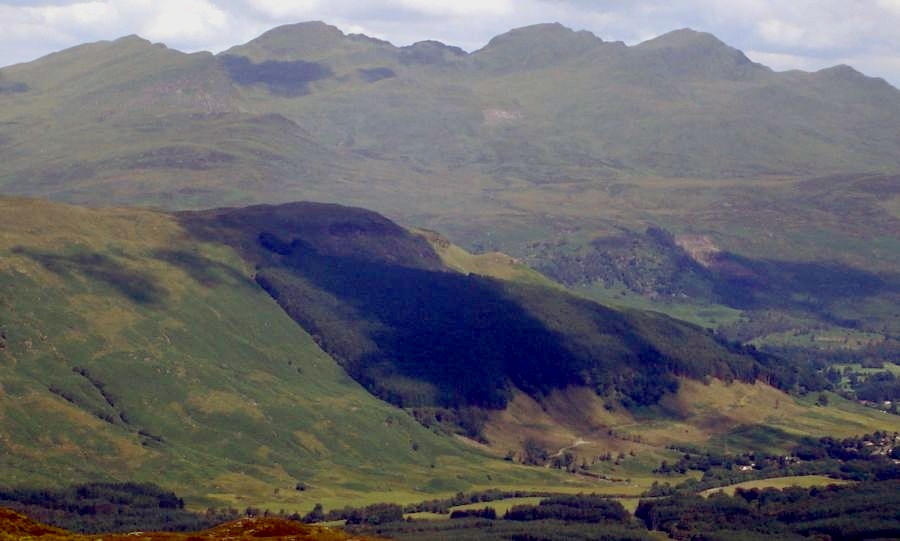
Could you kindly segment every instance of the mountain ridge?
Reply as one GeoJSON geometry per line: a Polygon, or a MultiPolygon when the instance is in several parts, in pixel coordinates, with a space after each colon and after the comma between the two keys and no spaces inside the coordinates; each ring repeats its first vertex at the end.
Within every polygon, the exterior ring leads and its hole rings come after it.
{"type": "MultiPolygon", "coordinates": [[[[336,26],[318,20],[286,24],[271,29],[245,43],[236,45],[217,53],[204,50],[187,53],[147,39],[137,34],[130,34],[113,39],[91,42],[57,51],[35,59],[0,67],[0,70],[31,63],[84,47],[133,43],[147,46],[160,47],[186,55],[205,54],[218,56],[232,54],[244,46],[261,46],[265,49],[267,42],[293,38],[301,38],[301,49],[290,53],[295,55],[305,53],[315,56],[343,42],[361,42],[396,50],[414,48],[422,44],[436,44],[466,56],[477,55],[514,39],[541,36],[549,36],[574,38],[574,41],[593,42],[597,45],[612,44],[631,49],[638,48],[649,49],[665,47],[716,47],[740,53],[736,58],[748,60],[743,52],[724,43],[712,33],[686,27],[670,31],[631,45],[616,41],[606,41],[589,30],[575,30],[557,22],[533,24],[514,28],[491,39],[483,46],[472,51],[467,51],[454,45],[428,39],[406,45],[398,46],[389,41],[371,37],[360,33],[345,33],[336,26]],[[304,42],[309,49],[302,49],[304,42]],[[319,39],[326,43],[316,43],[319,39]]],[[[810,71],[796,69],[780,71],[776,73],[797,72],[806,74],[827,73],[841,71],[847,67],[868,79],[879,79],[896,89],[881,77],[866,75],[846,63],[810,71]]],[[[290,50],[269,46],[272,54],[285,55],[290,50]]],[[[581,52],[585,52],[590,49],[586,47],[581,52]]],[[[758,66],[764,65],[749,61],[758,66]]]]}

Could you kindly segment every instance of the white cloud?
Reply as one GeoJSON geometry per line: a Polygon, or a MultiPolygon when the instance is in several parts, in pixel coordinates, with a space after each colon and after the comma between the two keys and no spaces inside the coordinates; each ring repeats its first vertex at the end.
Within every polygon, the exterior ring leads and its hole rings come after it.
{"type": "Polygon", "coordinates": [[[300,17],[304,17],[311,14],[316,10],[321,8],[323,3],[319,0],[250,0],[246,3],[252,8],[271,18],[300,17]]]}
{"type": "Polygon", "coordinates": [[[795,46],[803,43],[808,33],[801,27],[790,23],[775,19],[768,19],[757,24],[757,31],[762,38],[766,41],[773,44],[795,46]]]}
{"type": "Polygon", "coordinates": [[[156,0],[152,2],[136,2],[135,8],[148,16],[147,20],[142,24],[140,33],[155,41],[166,41],[170,40],[187,42],[214,39],[216,35],[227,28],[229,21],[228,15],[221,9],[207,0],[156,0]]]}
{"type": "Polygon", "coordinates": [[[341,24],[340,27],[343,32],[349,34],[360,34],[377,39],[388,40],[388,36],[372,30],[358,24],[341,24]]]}
{"type": "Polygon", "coordinates": [[[109,2],[97,1],[81,2],[67,5],[36,7],[27,8],[25,13],[30,13],[44,20],[51,25],[95,25],[109,22],[115,19],[116,10],[109,2]]]}
{"type": "Polygon", "coordinates": [[[889,12],[891,12],[897,15],[900,15],[900,0],[878,0],[877,4],[883,9],[889,12]]]}
{"type": "Polygon", "coordinates": [[[502,16],[511,14],[515,8],[513,0],[455,0],[451,1],[443,0],[396,0],[396,4],[412,11],[433,16],[502,16]]]}
{"type": "Polygon", "coordinates": [[[102,1],[93,1],[89,2],[79,2],[66,5],[33,6],[21,8],[17,14],[24,17],[34,24],[50,29],[63,30],[93,30],[117,22],[117,10],[111,3],[102,1]]]}

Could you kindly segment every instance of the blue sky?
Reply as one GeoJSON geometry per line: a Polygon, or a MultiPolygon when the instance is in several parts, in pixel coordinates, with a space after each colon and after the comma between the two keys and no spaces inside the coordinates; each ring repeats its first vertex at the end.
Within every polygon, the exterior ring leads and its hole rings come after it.
{"type": "Polygon", "coordinates": [[[250,39],[277,25],[308,20],[324,20],[348,32],[360,32],[402,45],[425,39],[435,39],[471,50],[480,48],[492,37],[512,28],[540,22],[560,22],[575,29],[587,29],[606,40],[621,40],[631,45],[677,28],[689,27],[710,32],[748,54],[752,59],[779,70],[796,69],[814,70],[838,64],[849,64],[867,74],[884,78],[900,87],[900,0],[403,0],[0,0],[0,66],[23,62],[80,43],[136,34],[184,51],[211,50],[215,52],[250,39]]]}

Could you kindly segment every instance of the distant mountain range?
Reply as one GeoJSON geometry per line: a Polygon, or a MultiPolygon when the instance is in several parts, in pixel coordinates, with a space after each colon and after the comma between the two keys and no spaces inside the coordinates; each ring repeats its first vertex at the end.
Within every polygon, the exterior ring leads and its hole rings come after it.
{"type": "Polygon", "coordinates": [[[0,70],[0,187],[5,193],[46,196],[74,202],[155,204],[173,208],[204,207],[231,202],[369,198],[385,211],[390,198],[409,208],[437,182],[470,182],[469,188],[491,193],[526,185],[566,184],[637,175],[710,178],[892,171],[900,167],[900,90],[843,65],[813,73],[776,73],[706,33],[680,29],[632,47],[550,23],[512,30],[472,54],[437,42],[422,42],[403,48],[361,35],[347,35],[321,22],[282,26],[220,54],[184,54],[134,36],[84,45],[0,70]],[[382,194],[389,179],[416,187],[382,194]]]}

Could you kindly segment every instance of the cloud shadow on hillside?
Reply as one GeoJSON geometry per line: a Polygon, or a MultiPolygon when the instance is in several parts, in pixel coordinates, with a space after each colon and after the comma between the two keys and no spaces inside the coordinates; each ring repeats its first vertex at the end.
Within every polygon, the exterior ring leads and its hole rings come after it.
{"type": "Polygon", "coordinates": [[[40,264],[49,271],[61,276],[66,276],[76,273],[104,283],[114,288],[137,304],[150,305],[160,303],[167,293],[154,277],[126,267],[108,256],[97,253],[79,253],[67,255],[38,251],[22,247],[13,248],[13,253],[30,258],[40,264]]]}

